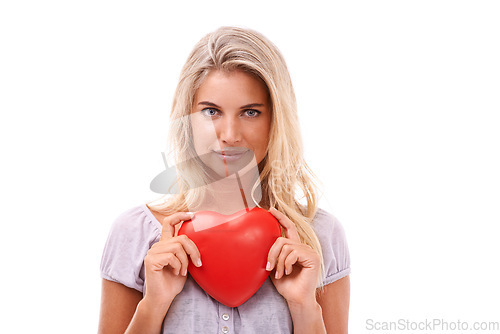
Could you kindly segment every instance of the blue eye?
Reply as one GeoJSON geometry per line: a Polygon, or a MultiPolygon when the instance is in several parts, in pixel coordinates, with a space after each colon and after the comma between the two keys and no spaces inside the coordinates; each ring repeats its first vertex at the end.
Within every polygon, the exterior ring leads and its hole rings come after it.
{"type": "Polygon", "coordinates": [[[248,116],[253,118],[258,116],[262,113],[260,111],[252,109],[250,109],[245,111],[247,115],[248,116]]]}
{"type": "Polygon", "coordinates": [[[217,109],[211,108],[206,108],[202,110],[201,113],[206,116],[211,117],[217,116],[219,111],[217,109]]]}

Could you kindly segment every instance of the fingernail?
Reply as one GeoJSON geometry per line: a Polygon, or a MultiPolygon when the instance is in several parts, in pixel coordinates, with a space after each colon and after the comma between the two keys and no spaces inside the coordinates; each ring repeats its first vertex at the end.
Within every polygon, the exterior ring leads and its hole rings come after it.
{"type": "Polygon", "coordinates": [[[278,279],[279,278],[279,274],[276,270],[275,277],[275,279],[278,279]]]}
{"type": "Polygon", "coordinates": [[[193,218],[195,214],[194,212],[185,212],[192,218],[193,218]]]}
{"type": "Polygon", "coordinates": [[[266,270],[269,271],[271,270],[271,266],[270,262],[267,262],[266,266],[266,270]]]}
{"type": "Polygon", "coordinates": [[[184,270],[182,275],[185,276],[187,276],[187,269],[184,270]]]}
{"type": "Polygon", "coordinates": [[[288,275],[288,272],[286,268],[285,269],[285,275],[288,275]]]}
{"type": "Polygon", "coordinates": [[[201,259],[197,259],[195,262],[195,264],[197,267],[201,267],[202,265],[201,259]]]}

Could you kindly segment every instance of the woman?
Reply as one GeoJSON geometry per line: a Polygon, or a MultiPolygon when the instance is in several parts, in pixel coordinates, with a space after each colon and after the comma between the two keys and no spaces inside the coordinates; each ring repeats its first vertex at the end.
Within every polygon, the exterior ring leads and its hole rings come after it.
{"type": "Polygon", "coordinates": [[[104,251],[101,267],[103,280],[101,313],[99,333],[176,333],[180,330],[187,333],[347,333],[350,265],[347,245],[342,227],[335,218],[317,207],[316,190],[309,170],[303,158],[294,92],[285,62],[277,48],[262,35],[252,30],[232,27],[223,27],[204,37],[195,47],[183,68],[173,103],[169,141],[177,164],[179,194],[169,197],[163,204],[138,206],[123,213],[114,223],[104,251]],[[194,242],[184,235],[177,234],[180,223],[193,217],[192,211],[208,210],[228,214],[255,206],[268,209],[282,227],[283,234],[269,249],[266,269],[272,273],[257,292],[240,306],[232,308],[218,302],[203,291],[186,271],[191,261],[197,267],[203,266],[203,258],[194,242]]]}

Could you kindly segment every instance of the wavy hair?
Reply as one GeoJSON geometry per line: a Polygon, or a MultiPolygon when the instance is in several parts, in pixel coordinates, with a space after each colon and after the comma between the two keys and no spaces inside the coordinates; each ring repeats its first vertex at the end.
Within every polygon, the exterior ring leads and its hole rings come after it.
{"type": "MultiPolygon", "coordinates": [[[[177,165],[177,185],[180,193],[157,205],[147,204],[151,209],[165,215],[180,211],[186,211],[205,196],[204,191],[197,186],[201,184],[208,184],[208,176],[194,150],[189,119],[193,106],[195,94],[209,72],[214,70],[223,71],[244,71],[265,82],[271,102],[271,123],[267,155],[259,164],[260,176],[259,180],[262,192],[262,200],[255,205],[267,209],[273,207],[282,212],[295,224],[301,240],[322,255],[319,241],[311,225],[317,210],[317,180],[304,159],[295,96],[289,72],[284,59],[277,47],[260,33],[249,29],[237,27],[222,27],[206,35],[196,44],[181,72],[180,78],[174,97],[172,108],[168,142],[177,165]]],[[[253,186],[252,193],[259,184],[253,186]]]]}

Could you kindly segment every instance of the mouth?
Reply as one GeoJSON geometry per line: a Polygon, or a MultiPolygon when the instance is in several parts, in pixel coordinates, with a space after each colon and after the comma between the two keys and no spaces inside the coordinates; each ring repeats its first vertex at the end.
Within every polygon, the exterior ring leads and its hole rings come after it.
{"type": "Polygon", "coordinates": [[[238,160],[242,157],[248,152],[249,152],[249,149],[245,148],[237,147],[227,147],[227,148],[220,150],[215,150],[213,151],[217,157],[221,159],[226,162],[230,162],[238,160]]]}

